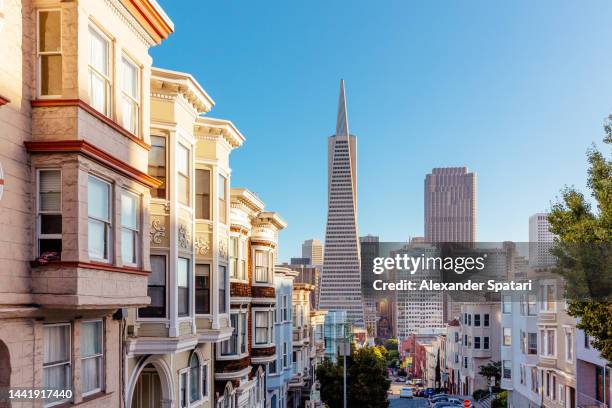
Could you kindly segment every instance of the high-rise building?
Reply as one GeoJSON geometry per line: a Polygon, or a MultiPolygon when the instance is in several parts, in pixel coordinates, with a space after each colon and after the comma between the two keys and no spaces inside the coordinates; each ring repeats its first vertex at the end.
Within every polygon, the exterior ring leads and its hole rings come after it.
{"type": "Polygon", "coordinates": [[[375,279],[380,279],[380,276],[373,274],[373,264],[374,258],[378,256],[379,250],[379,236],[367,235],[360,237],[361,269],[362,293],[364,304],[364,315],[366,328],[369,334],[373,336],[377,336],[376,324],[378,319],[377,312],[377,303],[376,294],[372,286],[375,279]]]}
{"type": "Polygon", "coordinates": [[[356,137],[349,133],[344,86],[344,81],[341,80],[336,133],[328,138],[328,213],[320,297],[320,309],[334,311],[346,311],[348,320],[356,326],[364,327],[363,306],[361,288],[361,275],[360,248],[357,225],[356,152],[356,137]]]}
{"type": "Polygon", "coordinates": [[[305,241],[302,245],[302,258],[306,258],[310,259],[310,264],[317,265],[323,265],[323,245],[320,240],[316,239],[310,239],[305,241]]]}
{"type": "Polygon", "coordinates": [[[476,242],[476,174],[468,171],[466,167],[450,167],[448,168],[434,168],[431,173],[426,175],[424,186],[425,222],[425,240],[432,243],[447,242],[476,242]]]}
{"type": "Polygon", "coordinates": [[[550,253],[554,240],[554,234],[550,230],[550,226],[547,213],[537,213],[529,217],[529,266],[533,268],[542,268],[554,265],[555,263],[555,257],[550,253]]]}

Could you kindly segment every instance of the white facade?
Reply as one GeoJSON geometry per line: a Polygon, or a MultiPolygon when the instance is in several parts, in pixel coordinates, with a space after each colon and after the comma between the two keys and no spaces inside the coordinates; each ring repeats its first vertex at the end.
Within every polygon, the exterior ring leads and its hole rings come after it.
{"type": "Polygon", "coordinates": [[[305,241],[302,245],[302,257],[310,259],[310,264],[319,266],[323,265],[323,245],[320,240],[316,239],[310,239],[305,241]]]}

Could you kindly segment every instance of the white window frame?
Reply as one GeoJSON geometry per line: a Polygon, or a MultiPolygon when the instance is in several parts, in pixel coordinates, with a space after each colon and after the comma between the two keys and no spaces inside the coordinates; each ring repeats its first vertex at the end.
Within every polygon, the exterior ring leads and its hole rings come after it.
{"type": "Polygon", "coordinates": [[[255,266],[254,283],[257,284],[266,284],[270,283],[270,277],[268,273],[270,267],[266,264],[269,262],[269,250],[258,248],[254,248],[254,256],[253,258],[255,266]],[[264,264],[258,264],[258,253],[261,253],[261,262],[264,262],[264,264]],[[261,280],[262,276],[265,276],[264,280],[261,280]]]}
{"type": "Polygon", "coordinates": [[[556,358],[557,347],[556,340],[557,342],[556,335],[556,328],[550,326],[547,327],[543,327],[539,328],[539,334],[540,346],[539,355],[546,358],[546,357],[551,358],[556,358]],[[549,339],[552,332],[553,336],[553,340],[552,342],[554,349],[554,353],[551,353],[549,349],[549,339]]]}
{"type": "Polygon", "coordinates": [[[176,270],[175,271],[177,278],[176,286],[177,288],[176,294],[177,298],[177,316],[179,320],[185,320],[191,318],[193,310],[194,281],[193,272],[194,274],[193,265],[193,259],[185,256],[178,256],[175,265],[176,270]],[[180,314],[178,302],[179,302],[179,295],[178,288],[186,288],[183,286],[179,286],[178,282],[179,262],[181,259],[187,261],[187,287],[187,314],[180,314]]]}
{"type": "Polygon", "coordinates": [[[240,270],[241,268],[241,260],[239,255],[240,251],[240,237],[237,235],[230,235],[229,239],[228,258],[230,273],[230,279],[235,280],[242,280],[241,278],[242,274],[240,270]]]}
{"type": "Polygon", "coordinates": [[[91,31],[93,31],[103,39],[107,43],[108,51],[108,67],[107,67],[110,77],[104,74],[91,65],[90,56],[90,51],[87,56],[88,77],[90,104],[93,108],[97,110],[93,105],[91,97],[92,97],[91,86],[91,76],[94,75],[98,77],[104,81],[107,94],[106,93],[107,98],[105,102],[105,106],[106,112],[97,111],[112,119],[113,105],[113,39],[92,21],[90,21],[88,25],[88,36],[92,35],[91,31]]]}
{"type": "Polygon", "coordinates": [[[574,346],[574,335],[573,331],[570,327],[566,326],[564,329],[564,334],[565,356],[565,361],[572,364],[575,353],[574,346]],[[569,334],[569,339],[567,338],[569,334]]]}
{"type": "Polygon", "coordinates": [[[270,346],[274,344],[274,318],[272,309],[264,308],[253,308],[252,319],[252,324],[253,342],[252,344],[256,347],[266,347],[270,346]],[[258,313],[265,313],[267,316],[267,342],[263,343],[257,341],[257,328],[263,328],[257,326],[257,319],[256,317],[258,313]]]}
{"type": "MultiPolygon", "coordinates": [[[[61,322],[63,323],[44,324],[43,329],[47,327],[68,326],[68,360],[58,363],[49,364],[45,366],[44,361],[44,354],[43,357],[43,379],[44,377],[44,372],[45,368],[48,368],[60,366],[68,366],[68,371],[69,387],[72,391],[73,387],[72,374],[73,369],[72,364],[72,324],[68,322],[61,322]]],[[[72,397],[61,400],[55,401],[48,403],[42,403],[45,408],[63,404],[72,400],[72,397]]]]}
{"type": "Polygon", "coordinates": [[[556,293],[556,285],[552,282],[545,282],[540,283],[540,294],[539,311],[546,313],[551,313],[556,311],[556,303],[555,299],[556,293]],[[552,302],[549,298],[549,294],[547,289],[552,286],[552,290],[550,296],[552,296],[552,302]],[[549,302],[553,303],[549,306],[549,302]]]}
{"type": "Polygon", "coordinates": [[[105,375],[104,377],[105,369],[104,347],[105,333],[105,327],[104,323],[102,319],[94,319],[92,320],[85,320],[80,323],[82,325],[86,323],[95,323],[99,322],[101,326],[101,353],[86,357],[80,356],[80,362],[82,365],[82,361],[87,359],[100,358],[100,363],[99,368],[100,372],[98,373],[99,377],[99,381],[100,387],[87,392],[83,392],[82,395],[84,397],[95,394],[100,392],[104,389],[105,385],[105,375]]]}
{"type": "MultiPolygon", "coordinates": [[[[89,188],[89,179],[94,178],[108,186],[108,220],[100,219],[89,215],[89,201],[88,204],[88,225],[91,219],[92,221],[104,224],[106,244],[106,258],[93,258],[89,252],[89,243],[88,246],[88,254],[91,260],[98,262],[110,263],[113,256],[113,235],[112,231],[113,219],[113,184],[91,173],[88,176],[88,190],[89,188]]],[[[88,240],[91,238],[88,230],[88,240]]]]}
{"type": "Polygon", "coordinates": [[[175,155],[177,165],[176,170],[177,177],[186,179],[187,192],[187,203],[183,203],[180,198],[180,188],[181,184],[177,183],[177,200],[178,204],[187,207],[191,207],[192,197],[192,188],[191,183],[192,179],[191,174],[191,170],[192,166],[191,161],[191,148],[185,144],[178,142],[177,147],[175,155]],[[187,169],[187,174],[183,173],[179,168],[178,164],[180,160],[180,156],[179,153],[183,153],[186,151],[187,155],[186,159],[187,169]]]}
{"type": "MultiPolygon", "coordinates": [[[[121,62],[122,70],[122,79],[121,92],[122,98],[121,102],[122,106],[126,103],[126,99],[129,100],[130,106],[133,110],[135,107],[134,118],[134,129],[132,129],[125,127],[125,118],[121,117],[122,125],[126,130],[139,137],[141,133],[141,102],[142,96],[141,75],[142,77],[141,69],[141,65],[136,62],[133,58],[126,53],[122,52],[121,62]],[[133,66],[136,72],[136,84],[137,94],[135,98],[127,93],[124,86],[125,84],[125,80],[123,66],[124,62],[133,66]]],[[[122,117],[123,115],[123,109],[122,111],[122,117]]]]}
{"type": "Polygon", "coordinates": [[[141,215],[142,201],[139,195],[131,191],[122,188],[121,195],[121,199],[125,195],[131,196],[134,198],[136,205],[136,224],[135,229],[128,227],[124,226],[122,222],[120,216],[121,232],[121,239],[123,240],[123,231],[131,232],[134,242],[133,247],[134,255],[133,253],[135,262],[127,262],[123,257],[123,245],[121,248],[122,262],[124,265],[137,267],[140,263],[140,233],[141,215]]]}
{"type": "Polygon", "coordinates": [[[58,234],[43,234],[41,231],[41,222],[42,218],[41,215],[58,215],[62,216],[62,221],[63,223],[62,206],[62,197],[63,193],[62,182],[62,176],[63,176],[61,168],[41,168],[37,170],[37,182],[36,186],[37,190],[36,198],[37,218],[37,229],[36,252],[39,257],[41,255],[40,248],[40,240],[49,239],[61,239],[63,245],[62,233],[58,234]],[[41,177],[40,173],[46,171],[55,171],[59,172],[60,182],[60,190],[59,211],[42,211],[40,201],[41,195],[41,190],[40,183],[41,177]]]}
{"type": "MultiPolygon", "coordinates": [[[[41,99],[50,99],[62,97],[62,94],[42,95],[41,60],[41,56],[46,55],[61,55],[63,64],[63,43],[62,39],[63,35],[63,20],[61,8],[42,8],[36,10],[36,71],[37,83],[36,85],[37,97],[41,99]],[[56,11],[60,13],[60,51],[48,51],[40,52],[40,12],[54,12],[56,11]]],[[[62,71],[62,78],[63,76],[63,69],[62,71]]]]}

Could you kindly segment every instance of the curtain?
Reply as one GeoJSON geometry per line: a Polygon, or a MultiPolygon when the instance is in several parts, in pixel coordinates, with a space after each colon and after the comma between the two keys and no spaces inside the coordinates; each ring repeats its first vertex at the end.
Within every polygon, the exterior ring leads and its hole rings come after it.
{"type": "Polygon", "coordinates": [[[109,221],[109,184],[93,176],[89,176],[88,185],[88,215],[99,219],[109,221]]]}
{"type": "Polygon", "coordinates": [[[86,393],[101,388],[102,351],[102,321],[86,322],[81,324],[80,331],[81,374],[81,392],[86,393]]]}
{"type": "MultiPolygon", "coordinates": [[[[59,326],[48,326],[43,328],[43,385],[46,388],[61,389],[67,389],[71,388],[70,379],[70,325],[61,325],[59,326]],[[58,364],[50,367],[45,365],[58,364]]],[[[50,399],[46,402],[54,401],[50,399]]]]}

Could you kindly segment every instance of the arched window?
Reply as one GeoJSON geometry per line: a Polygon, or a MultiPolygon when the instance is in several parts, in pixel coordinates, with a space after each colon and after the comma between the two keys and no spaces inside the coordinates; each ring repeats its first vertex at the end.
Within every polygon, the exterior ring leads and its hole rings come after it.
{"type": "Polygon", "coordinates": [[[193,353],[190,359],[189,369],[190,373],[189,387],[190,393],[190,402],[192,403],[198,401],[201,397],[202,394],[200,388],[201,381],[200,380],[200,367],[199,360],[196,353],[193,353]]]}

